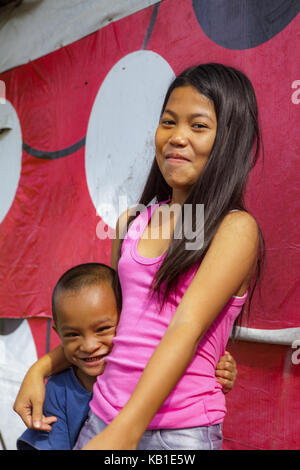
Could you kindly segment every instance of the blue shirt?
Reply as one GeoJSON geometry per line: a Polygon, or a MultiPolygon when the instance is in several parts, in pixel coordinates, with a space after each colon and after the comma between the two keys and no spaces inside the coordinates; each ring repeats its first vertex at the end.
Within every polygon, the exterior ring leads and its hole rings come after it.
{"type": "Polygon", "coordinates": [[[73,367],[61,373],[51,376],[46,385],[46,392],[43,412],[45,416],[55,416],[59,419],[52,426],[52,430],[49,432],[28,429],[17,439],[17,450],[70,450],[74,447],[79,431],[87,417],[89,410],[89,403],[93,394],[83,387],[79,382],[74,372],[73,367]]]}

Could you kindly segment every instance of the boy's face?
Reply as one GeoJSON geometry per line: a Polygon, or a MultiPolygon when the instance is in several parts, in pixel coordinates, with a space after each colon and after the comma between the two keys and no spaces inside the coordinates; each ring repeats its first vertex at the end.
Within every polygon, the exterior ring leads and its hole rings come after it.
{"type": "Polygon", "coordinates": [[[114,293],[109,281],[103,283],[83,287],[77,292],[68,291],[64,292],[58,292],[56,300],[57,322],[56,330],[61,339],[66,358],[74,365],[78,367],[80,373],[89,376],[95,377],[103,373],[105,365],[105,358],[111,350],[113,345],[112,340],[115,335],[116,328],[118,321],[118,312],[114,293]]]}

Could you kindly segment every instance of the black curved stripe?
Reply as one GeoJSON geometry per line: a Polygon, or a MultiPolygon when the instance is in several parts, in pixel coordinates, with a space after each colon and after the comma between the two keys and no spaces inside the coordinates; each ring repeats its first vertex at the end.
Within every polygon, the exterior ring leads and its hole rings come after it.
{"type": "Polygon", "coordinates": [[[71,146],[61,150],[51,152],[38,150],[31,147],[23,141],[23,150],[30,155],[37,158],[46,159],[56,159],[65,157],[70,155],[78,150],[85,145],[86,139],[86,137],[85,137],[76,143],[71,146]]]}
{"type": "Polygon", "coordinates": [[[154,6],[152,14],[148,28],[146,33],[142,47],[142,50],[147,48],[154,26],[157,16],[159,7],[161,2],[159,2],[154,5],[154,6]]]}

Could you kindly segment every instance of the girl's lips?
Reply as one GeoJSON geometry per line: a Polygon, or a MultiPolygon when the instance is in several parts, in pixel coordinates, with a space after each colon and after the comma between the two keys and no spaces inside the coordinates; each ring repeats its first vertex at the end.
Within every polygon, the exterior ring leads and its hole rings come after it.
{"type": "Polygon", "coordinates": [[[184,156],[183,156],[179,154],[167,154],[165,157],[166,161],[171,162],[177,163],[190,162],[190,160],[184,156]]]}
{"type": "Polygon", "coordinates": [[[171,163],[180,164],[189,162],[190,161],[186,159],[170,158],[165,159],[167,160],[167,162],[171,163]]]}

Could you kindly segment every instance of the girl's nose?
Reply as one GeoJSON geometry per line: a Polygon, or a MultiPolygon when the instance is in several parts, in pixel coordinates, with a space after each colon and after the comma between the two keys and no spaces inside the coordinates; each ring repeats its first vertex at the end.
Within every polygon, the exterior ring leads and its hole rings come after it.
{"type": "Polygon", "coordinates": [[[169,140],[172,145],[177,146],[185,146],[187,143],[187,137],[184,133],[184,132],[178,130],[174,130],[169,140]]]}

